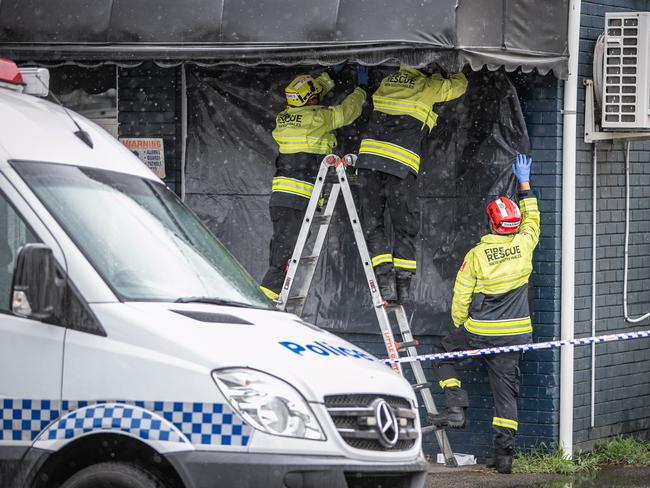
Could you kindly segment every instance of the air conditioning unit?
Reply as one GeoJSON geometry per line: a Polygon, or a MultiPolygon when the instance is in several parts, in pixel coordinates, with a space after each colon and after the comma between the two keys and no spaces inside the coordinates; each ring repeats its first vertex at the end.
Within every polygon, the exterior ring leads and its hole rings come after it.
{"type": "Polygon", "coordinates": [[[624,13],[606,13],[605,22],[605,30],[602,95],[602,120],[601,125],[603,129],[650,130],[650,12],[628,12],[624,13]]]}

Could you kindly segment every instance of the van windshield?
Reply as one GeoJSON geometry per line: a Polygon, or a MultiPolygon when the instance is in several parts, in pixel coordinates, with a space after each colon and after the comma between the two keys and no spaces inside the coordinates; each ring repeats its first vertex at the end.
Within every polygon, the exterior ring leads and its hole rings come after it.
{"type": "Polygon", "coordinates": [[[263,295],[252,278],[200,221],[176,196],[162,184],[135,176],[103,170],[58,164],[20,161],[11,164],[61,225],[122,301],[193,301],[272,309],[272,305],[263,295]]]}

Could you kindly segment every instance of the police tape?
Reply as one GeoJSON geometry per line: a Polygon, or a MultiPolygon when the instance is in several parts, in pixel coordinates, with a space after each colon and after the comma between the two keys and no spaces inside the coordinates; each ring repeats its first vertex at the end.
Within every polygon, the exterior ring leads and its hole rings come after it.
{"type": "Polygon", "coordinates": [[[384,359],[383,362],[387,364],[430,361],[437,361],[441,360],[469,358],[491,355],[510,352],[524,352],[556,348],[571,345],[586,345],[594,343],[602,343],[633,339],[650,337],[650,330],[644,330],[633,332],[605,335],[581,338],[550,341],[545,342],[524,344],[520,345],[504,346],[472,350],[457,351],[442,353],[438,353],[391,359],[384,359]]]}

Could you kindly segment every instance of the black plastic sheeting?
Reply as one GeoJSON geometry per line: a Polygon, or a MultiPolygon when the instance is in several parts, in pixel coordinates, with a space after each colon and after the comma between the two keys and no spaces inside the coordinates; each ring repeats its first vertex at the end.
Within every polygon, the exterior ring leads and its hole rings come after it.
{"type": "Polygon", "coordinates": [[[535,69],[544,74],[551,70],[561,79],[567,76],[567,42],[568,0],[254,0],[93,0],[68,0],[61,2],[46,0],[0,0],[0,48],[6,56],[22,61],[91,60],[205,60],[245,64],[274,63],[287,65],[306,64],[330,64],[344,60],[373,65],[402,63],[413,65],[436,62],[452,72],[469,63],[475,71],[482,67],[530,70],[535,69]]]}
{"type": "Polygon", "coordinates": [[[99,94],[104,93],[111,88],[115,89],[117,86],[117,72],[115,66],[104,65],[93,68],[87,68],[71,65],[67,65],[54,68],[50,68],[50,90],[57,95],[63,95],[68,94],[75,90],[81,89],[90,94],[99,94]]]}
{"type": "MultiPolygon", "coordinates": [[[[424,143],[418,195],[422,211],[421,231],[418,246],[418,270],[414,289],[417,306],[408,308],[416,332],[437,335],[449,329],[453,280],[465,253],[488,230],[484,209],[488,198],[504,194],[514,197],[515,181],[510,169],[516,153],[529,151],[529,142],[517,94],[504,71],[492,72],[470,72],[468,92],[463,98],[433,108],[439,114],[438,123],[424,143]]],[[[276,67],[254,69],[207,70],[196,68],[188,71],[188,108],[189,114],[186,177],[186,201],[191,206],[259,282],[266,270],[271,229],[268,205],[277,147],[271,136],[276,114],[284,108],[283,87],[300,71],[276,67]]],[[[324,255],[319,264],[303,317],[325,329],[349,332],[377,332],[377,325],[359,256],[344,206],[341,200],[329,232],[324,255]]],[[[351,126],[338,130],[339,155],[357,151],[360,137],[366,128],[371,106],[367,103],[363,115],[351,126]]],[[[348,67],[343,75],[344,81],[324,103],[335,104],[352,88],[352,68],[348,67]]],[[[371,69],[371,84],[376,86],[387,70],[371,69]]]]}

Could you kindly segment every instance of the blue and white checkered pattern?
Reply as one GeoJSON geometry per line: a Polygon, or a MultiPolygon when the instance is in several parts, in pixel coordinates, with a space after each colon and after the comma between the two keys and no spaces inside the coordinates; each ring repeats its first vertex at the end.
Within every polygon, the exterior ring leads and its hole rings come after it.
{"type": "Polygon", "coordinates": [[[142,439],[149,440],[177,442],[187,442],[183,435],[171,424],[163,420],[142,408],[124,404],[107,403],[89,406],[74,410],[53,424],[42,437],[49,440],[66,439],[71,439],[86,433],[101,430],[107,430],[127,432],[142,439]]]}
{"type": "Polygon", "coordinates": [[[7,399],[2,399],[0,402],[0,420],[1,424],[0,433],[0,441],[30,441],[34,439],[53,421],[59,417],[59,413],[58,402],[49,400],[7,399]]]}
{"type": "Polygon", "coordinates": [[[228,405],[221,404],[168,402],[154,402],[148,405],[148,409],[156,413],[175,425],[189,439],[192,444],[209,444],[247,446],[250,435],[251,427],[244,423],[232,410],[228,405]]]}
{"type": "Polygon", "coordinates": [[[39,437],[48,440],[71,439],[83,434],[94,431],[108,430],[128,432],[142,439],[169,442],[188,442],[197,445],[247,446],[252,428],[237,416],[228,405],[219,403],[168,402],[157,401],[151,402],[63,401],[60,409],[56,401],[38,400],[4,399],[0,401],[0,417],[2,424],[0,431],[0,441],[31,441],[39,437]],[[62,418],[58,416],[67,412],[62,418]]]}

